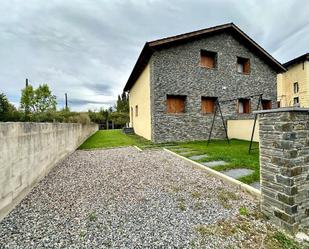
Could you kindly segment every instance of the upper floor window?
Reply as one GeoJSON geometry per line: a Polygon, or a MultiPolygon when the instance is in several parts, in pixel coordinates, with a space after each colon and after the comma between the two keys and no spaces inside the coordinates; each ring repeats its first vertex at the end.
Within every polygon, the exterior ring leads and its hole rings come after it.
{"type": "Polygon", "coordinates": [[[237,57],[237,72],[240,73],[249,74],[250,72],[250,60],[247,58],[237,57]]]}
{"type": "Polygon", "coordinates": [[[298,93],[299,91],[299,86],[298,82],[295,82],[293,86],[294,89],[294,93],[298,93]]]}
{"type": "Polygon", "coordinates": [[[217,53],[215,52],[203,50],[201,50],[200,53],[200,64],[202,67],[211,68],[216,68],[217,58],[217,53]]]}
{"type": "Polygon", "coordinates": [[[261,101],[263,110],[272,109],[272,101],[270,100],[261,99],[263,100],[261,101]]]}
{"type": "Polygon", "coordinates": [[[202,97],[201,100],[201,107],[202,113],[206,114],[209,113],[214,113],[216,100],[217,100],[217,97],[202,97]]]}
{"type": "Polygon", "coordinates": [[[246,99],[240,98],[242,99],[238,99],[238,113],[250,113],[250,99],[246,99]]]}
{"type": "Polygon", "coordinates": [[[138,117],[138,105],[136,105],[135,108],[135,116],[138,117]]]}
{"type": "Polygon", "coordinates": [[[185,111],[185,106],[186,96],[180,95],[167,95],[167,103],[166,101],[167,107],[167,113],[184,113],[185,111]]]}

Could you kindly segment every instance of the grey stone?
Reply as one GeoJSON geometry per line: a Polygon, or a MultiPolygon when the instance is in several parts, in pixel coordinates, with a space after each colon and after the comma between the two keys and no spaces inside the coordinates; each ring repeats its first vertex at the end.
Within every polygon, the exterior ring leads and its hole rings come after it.
{"type": "Polygon", "coordinates": [[[223,161],[210,161],[208,162],[202,162],[202,164],[208,167],[212,167],[225,165],[228,164],[227,162],[223,161]]]}
{"type": "Polygon", "coordinates": [[[208,157],[208,155],[206,154],[202,154],[204,155],[196,155],[189,157],[189,159],[194,160],[200,160],[200,159],[208,157]]]}
{"type": "Polygon", "coordinates": [[[249,185],[253,187],[257,189],[258,189],[262,188],[261,187],[259,180],[258,182],[254,182],[249,185]]]}
{"type": "Polygon", "coordinates": [[[231,169],[226,171],[220,172],[235,179],[245,176],[252,174],[254,171],[250,169],[243,168],[240,168],[236,169],[231,169]]]}

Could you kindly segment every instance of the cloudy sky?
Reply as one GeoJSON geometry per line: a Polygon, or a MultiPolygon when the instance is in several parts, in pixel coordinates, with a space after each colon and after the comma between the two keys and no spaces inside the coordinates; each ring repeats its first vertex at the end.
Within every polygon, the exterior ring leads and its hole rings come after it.
{"type": "Polygon", "coordinates": [[[233,22],[237,25],[279,61],[284,62],[309,51],[309,0],[252,0],[248,1],[226,0],[106,0],[0,0],[0,92],[4,92],[8,97],[10,101],[17,105],[20,98],[20,89],[24,86],[25,78],[29,78],[30,83],[36,87],[42,83],[48,83],[58,100],[59,108],[63,107],[63,93],[68,92],[70,108],[74,110],[85,110],[108,106],[113,104],[117,96],[121,92],[132,69],[143,45],[147,41],[196,30],[224,23],[233,22]]]}

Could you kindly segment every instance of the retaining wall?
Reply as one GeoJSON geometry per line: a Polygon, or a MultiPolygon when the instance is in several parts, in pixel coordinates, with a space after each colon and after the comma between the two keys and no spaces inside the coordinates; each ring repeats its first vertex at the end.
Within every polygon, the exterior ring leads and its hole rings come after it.
{"type": "Polygon", "coordinates": [[[0,220],[6,215],[24,198],[34,185],[46,175],[51,169],[55,165],[66,156],[75,150],[85,139],[98,130],[97,124],[90,124],[86,125],[69,123],[34,123],[8,122],[6,123],[0,123],[0,220]]]}

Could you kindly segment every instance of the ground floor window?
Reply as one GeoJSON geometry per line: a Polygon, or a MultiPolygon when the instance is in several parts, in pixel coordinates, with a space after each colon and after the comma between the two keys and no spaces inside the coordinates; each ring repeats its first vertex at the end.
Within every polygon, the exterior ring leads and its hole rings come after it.
{"type": "Polygon", "coordinates": [[[238,113],[242,114],[246,113],[250,113],[250,99],[247,99],[242,98],[238,99],[238,113]]]}
{"type": "Polygon", "coordinates": [[[299,103],[299,97],[294,97],[294,102],[293,103],[294,105],[298,105],[299,103]]]}
{"type": "Polygon", "coordinates": [[[167,95],[166,107],[167,113],[183,113],[185,112],[185,108],[186,96],[182,95],[167,95]]]}
{"type": "Polygon", "coordinates": [[[262,102],[262,106],[263,110],[272,109],[272,101],[271,100],[267,100],[263,99],[262,102]]]}
{"type": "Polygon", "coordinates": [[[217,100],[217,97],[202,97],[201,100],[201,109],[203,114],[212,113],[214,113],[216,100],[217,100]]]}
{"type": "Polygon", "coordinates": [[[138,117],[138,105],[136,105],[135,108],[135,117],[138,117]]]}

